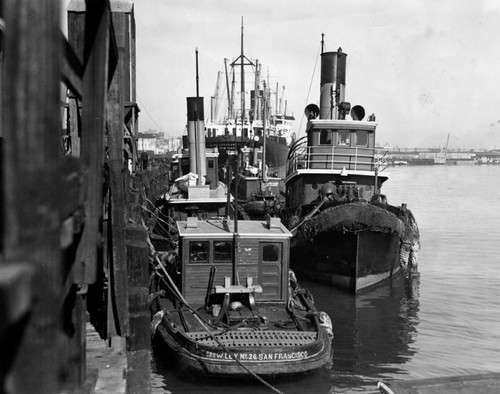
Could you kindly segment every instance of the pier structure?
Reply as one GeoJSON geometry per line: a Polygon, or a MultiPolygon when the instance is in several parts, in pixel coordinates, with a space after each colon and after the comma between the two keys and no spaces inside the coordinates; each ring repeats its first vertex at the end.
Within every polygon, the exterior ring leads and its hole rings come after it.
{"type": "Polygon", "coordinates": [[[114,378],[121,379],[126,393],[150,393],[150,342],[148,296],[148,249],[146,229],[142,219],[143,186],[137,153],[137,143],[139,109],[136,103],[135,55],[136,35],[133,3],[128,1],[98,0],[72,0],[67,10],[68,38],[61,33],[61,0],[0,0],[0,60],[1,96],[0,137],[2,162],[0,204],[1,229],[0,264],[0,393],[93,393],[101,372],[88,365],[86,332],[90,322],[107,346],[121,344],[125,370],[114,378]]]}

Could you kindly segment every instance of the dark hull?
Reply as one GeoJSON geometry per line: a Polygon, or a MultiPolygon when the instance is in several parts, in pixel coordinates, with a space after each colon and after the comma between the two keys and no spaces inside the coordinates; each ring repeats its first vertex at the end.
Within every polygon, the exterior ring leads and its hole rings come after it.
{"type": "MultiPolygon", "coordinates": [[[[197,373],[212,375],[244,376],[248,377],[248,371],[257,375],[266,376],[288,375],[306,373],[322,367],[331,361],[331,348],[329,344],[331,340],[325,330],[320,331],[318,339],[308,345],[270,346],[249,347],[245,346],[231,346],[230,351],[239,362],[235,361],[230,354],[218,346],[205,346],[190,339],[178,331],[174,331],[170,324],[163,324],[158,327],[155,337],[155,344],[163,346],[168,353],[184,366],[197,373]]],[[[266,340],[265,332],[248,332],[248,337],[258,333],[263,337],[262,341],[266,340]]],[[[291,341],[296,341],[300,332],[295,335],[291,333],[287,335],[291,341]]],[[[276,332],[277,336],[284,333],[276,332]]],[[[267,338],[274,333],[270,332],[267,338]]],[[[237,342],[232,337],[232,341],[237,342]]],[[[221,336],[221,340],[225,339],[221,336]]]]}
{"type": "Polygon", "coordinates": [[[277,177],[281,178],[285,178],[286,174],[286,169],[287,157],[289,152],[289,148],[286,144],[286,140],[282,138],[276,139],[271,137],[267,139],[266,148],[266,160],[271,164],[269,165],[277,170],[277,177]]]}
{"type": "MultiPolygon", "coordinates": [[[[296,286],[296,281],[291,279],[290,298],[288,302],[279,301],[251,302],[237,310],[222,306],[217,318],[212,315],[214,311],[202,306],[193,308],[181,305],[172,298],[173,294],[167,292],[154,298],[151,304],[153,337],[155,349],[161,353],[168,355],[167,360],[174,361],[197,373],[211,375],[222,375],[238,377],[247,377],[251,374],[264,375],[288,375],[306,373],[331,364],[333,331],[330,319],[324,312],[318,312],[313,303],[312,297],[306,290],[296,286]]],[[[230,294],[223,296],[229,302],[230,294]]],[[[233,297],[238,298],[236,292],[233,297]]]]}
{"type": "Polygon", "coordinates": [[[362,290],[380,283],[391,277],[400,270],[399,258],[400,252],[400,240],[397,234],[363,231],[357,233],[337,231],[320,233],[312,242],[298,242],[292,246],[291,255],[291,267],[299,275],[349,292],[356,293],[362,290]]]}
{"type": "MultiPolygon", "coordinates": [[[[291,243],[291,267],[298,275],[354,293],[378,284],[391,277],[400,270],[401,266],[407,267],[409,259],[413,258],[402,245],[414,242],[419,233],[408,210],[386,205],[358,201],[356,202],[335,204],[324,209],[298,227],[291,243]]],[[[295,225],[298,219],[295,215],[295,225]]],[[[306,207],[301,211],[307,211],[306,207]]]]}

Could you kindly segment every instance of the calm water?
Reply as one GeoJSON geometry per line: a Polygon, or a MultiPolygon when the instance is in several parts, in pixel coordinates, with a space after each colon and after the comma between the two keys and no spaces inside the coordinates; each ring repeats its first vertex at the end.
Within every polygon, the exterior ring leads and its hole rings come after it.
{"type": "MultiPolygon", "coordinates": [[[[419,259],[419,275],[410,282],[398,280],[358,296],[349,295],[331,288],[309,282],[301,281],[314,295],[318,309],[326,311],[332,318],[335,331],[333,364],[331,369],[323,369],[310,375],[271,381],[274,386],[285,393],[347,393],[354,392],[375,393],[377,381],[403,380],[488,372],[500,372],[500,166],[464,166],[397,167],[386,170],[392,174],[383,189],[390,204],[397,205],[405,201],[415,216],[420,228],[422,248],[419,259]]],[[[185,370],[153,360],[153,385],[155,393],[266,393],[271,391],[259,382],[194,378],[185,370]]]]}

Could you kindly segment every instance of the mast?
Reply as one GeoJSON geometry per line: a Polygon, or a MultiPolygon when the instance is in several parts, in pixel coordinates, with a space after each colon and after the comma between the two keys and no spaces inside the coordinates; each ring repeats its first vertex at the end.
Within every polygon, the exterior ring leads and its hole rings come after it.
{"type": "Polygon", "coordinates": [[[444,155],[446,156],[447,152],[448,146],[450,135],[450,133],[448,133],[447,140],[445,146],[443,150],[444,155]]]}
{"type": "Polygon", "coordinates": [[[244,73],[244,58],[243,35],[244,37],[243,29],[244,31],[243,22],[243,18],[242,16],[241,33],[241,52],[240,56],[241,62],[241,86],[240,90],[241,98],[241,106],[242,110],[241,115],[242,129],[244,124],[245,116],[245,91],[244,80],[245,82],[244,73]]]}
{"type": "Polygon", "coordinates": [[[226,85],[228,104],[228,117],[231,117],[232,108],[231,107],[231,98],[229,84],[229,77],[227,67],[227,58],[225,58],[224,61],[225,71],[226,81],[226,85]]]}
{"type": "Polygon", "coordinates": [[[274,113],[276,114],[278,113],[278,109],[279,95],[278,93],[279,89],[279,85],[277,81],[276,86],[276,91],[275,108],[274,113]]]}
{"type": "Polygon", "coordinates": [[[218,70],[217,80],[214,95],[212,98],[211,103],[211,121],[214,122],[217,116],[218,111],[219,107],[219,95],[221,76],[222,72],[218,70]]]}
{"type": "MultiPolygon", "coordinates": [[[[257,96],[257,102],[256,111],[258,112],[258,116],[256,116],[256,119],[261,119],[262,117],[261,105],[260,100],[260,86],[259,88],[259,93],[257,96]]],[[[256,66],[256,69],[258,80],[260,80],[261,74],[261,64],[258,64],[258,66],[256,66]]]]}
{"type": "Polygon", "coordinates": [[[231,91],[230,108],[231,106],[230,118],[235,118],[234,107],[234,99],[235,81],[235,76],[234,69],[232,69],[232,78],[231,91]]]}
{"type": "Polygon", "coordinates": [[[261,171],[262,175],[262,179],[265,183],[266,182],[268,181],[267,177],[266,164],[266,134],[267,112],[267,103],[266,94],[267,96],[266,88],[266,84],[264,80],[263,82],[263,119],[264,117],[263,126],[263,131],[262,154],[262,167],[261,171]]]}
{"type": "MultiPolygon", "coordinates": [[[[244,33],[243,18],[242,16],[241,33],[241,52],[237,59],[231,63],[231,67],[238,65],[240,66],[241,77],[240,80],[241,105],[241,118],[242,128],[244,123],[245,115],[245,83],[244,68],[246,65],[255,66],[252,61],[247,58],[244,54],[244,33]]],[[[233,73],[235,72],[233,67],[233,73]]],[[[233,78],[234,78],[234,74],[233,74],[233,78]]]]}
{"type": "Polygon", "coordinates": [[[253,108],[253,112],[254,112],[253,116],[253,120],[259,119],[258,118],[258,107],[259,87],[259,74],[258,70],[259,66],[258,60],[256,60],[255,63],[255,82],[254,87],[253,108]]]}

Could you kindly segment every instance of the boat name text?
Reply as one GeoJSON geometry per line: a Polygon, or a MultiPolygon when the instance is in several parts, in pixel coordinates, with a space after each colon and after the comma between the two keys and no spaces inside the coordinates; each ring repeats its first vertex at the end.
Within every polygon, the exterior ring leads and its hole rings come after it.
{"type": "MultiPolygon", "coordinates": [[[[305,351],[299,352],[275,353],[232,353],[236,358],[241,361],[254,361],[279,360],[295,360],[307,358],[309,352],[305,351]]],[[[207,351],[205,355],[209,358],[228,360],[232,360],[233,358],[230,354],[226,353],[218,353],[207,351]]]]}

